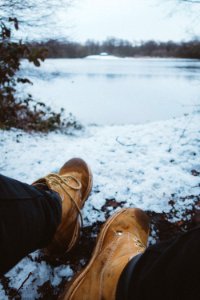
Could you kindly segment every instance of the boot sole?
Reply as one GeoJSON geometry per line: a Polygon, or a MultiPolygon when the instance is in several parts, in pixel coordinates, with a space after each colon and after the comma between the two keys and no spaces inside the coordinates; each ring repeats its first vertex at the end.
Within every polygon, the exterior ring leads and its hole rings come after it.
{"type": "Polygon", "coordinates": [[[85,276],[92,266],[93,263],[96,259],[100,252],[102,248],[102,245],[104,241],[105,236],[109,227],[116,218],[120,215],[129,210],[129,208],[125,208],[116,213],[108,219],[102,229],[99,235],[96,246],[92,255],[92,257],[90,261],[83,271],[81,271],[81,273],[76,275],[74,279],[70,282],[67,285],[64,291],[61,296],[61,297],[57,298],[60,300],[70,300],[73,295],[79,287],[83,280],[85,276]],[[66,291],[67,289],[67,293],[66,291]]]}
{"type": "Polygon", "coordinates": [[[89,176],[89,180],[87,190],[86,189],[85,195],[82,202],[83,202],[81,208],[83,207],[85,202],[89,196],[91,192],[93,184],[93,178],[91,168],[90,169],[89,165],[86,164],[88,171],[89,176]]]}

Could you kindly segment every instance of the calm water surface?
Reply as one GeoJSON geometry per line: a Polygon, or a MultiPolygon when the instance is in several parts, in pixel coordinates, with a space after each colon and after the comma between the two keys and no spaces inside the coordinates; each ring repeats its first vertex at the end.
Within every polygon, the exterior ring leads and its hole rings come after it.
{"type": "Polygon", "coordinates": [[[110,124],[120,124],[141,123],[150,121],[167,119],[172,117],[179,116],[192,111],[200,104],[200,61],[196,60],[180,59],[148,59],[144,58],[126,59],[109,59],[105,57],[97,59],[47,59],[40,69],[24,65],[24,72],[31,77],[34,85],[28,88],[28,91],[32,93],[34,97],[51,105],[56,109],[64,107],[67,112],[71,112],[81,121],[85,123],[110,124]]]}

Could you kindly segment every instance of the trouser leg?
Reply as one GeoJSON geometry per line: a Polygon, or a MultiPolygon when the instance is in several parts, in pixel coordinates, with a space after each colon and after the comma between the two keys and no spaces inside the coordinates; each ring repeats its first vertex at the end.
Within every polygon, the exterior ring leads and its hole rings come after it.
{"type": "Polygon", "coordinates": [[[29,253],[37,249],[45,247],[52,239],[57,227],[61,221],[61,201],[58,194],[52,191],[48,190],[47,191],[39,190],[32,186],[4,176],[0,174],[0,274],[4,274],[6,272],[25,256],[29,253]]]}
{"type": "Polygon", "coordinates": [[[199,283],[200,279],[200,227],[197,228],[186,233],[175,239],[157,244],[148,248],[138,259],[136,262],[134,257],[126,266],[121,275],[118,285],[116,299],[119,300],[128,300],[132,299],[136,300],[157,299],[167,300],[200,299],[200,287],[199,283]]]}

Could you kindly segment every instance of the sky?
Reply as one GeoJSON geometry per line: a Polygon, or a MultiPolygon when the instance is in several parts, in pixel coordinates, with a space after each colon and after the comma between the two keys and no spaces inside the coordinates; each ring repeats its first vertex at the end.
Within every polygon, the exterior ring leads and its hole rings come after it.
{"type": "MultiPolygon", "coordinates": [[[[41,19],[40,15],[44,16],[46,11],[40,9],[39,0],[35,0],[34,12],[40,19],[45,21],[44,26],[32,26],[28,28],[20,26],[21,31],[16,34],[30,40],[48,38],[46,39],[57,38],[66,39],[84,43],[87,39],[101,41],[111,37],[128,40],[132,43],[150,40],[163,41],[173,40],[174,41],[187,41],[200,36],[200,23],[199,19],[200,11],[200,0],[199,4],[183,3],[183,0],[49,0],[46,7],[51,8],[51,3],[58,3],[59,8],[52,7],[52,14],[51,18],[45,18],[41,19]],[[66,5],[70,1],[73,5],[66,5]]],[[[29,19],[30,11],[24,11],[24,18],[29,19]]],[[[21,20],[24,21],[22,15],[21,20]]],[[[20,24],[27,24],[25,22],[20,24]]],[[[41,0],[40,2],[45,3],[41,0]]]]}
{"type": "Polygon", "coordinates": [[[109,37],[113,37],[125,39],[138,42],[153,39],[163,41],[172,40],[176,41],[189,40],[200,33],[200,25],[197,21],[197,11],[198,9],[200,14],[200,5],[181,5],[177,4],[177,0],[76,0],[75,4],[68,10],[63,9],[58,15],[59,21],[63,24],[62,29],[62,36],[70,38],[72,40],[82,42],[91,39],[102,41],[109,37]]]}

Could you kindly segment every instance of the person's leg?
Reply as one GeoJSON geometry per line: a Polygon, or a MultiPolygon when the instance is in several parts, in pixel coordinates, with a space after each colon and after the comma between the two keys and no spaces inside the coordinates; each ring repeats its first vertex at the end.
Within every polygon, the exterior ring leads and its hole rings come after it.
{"type": "Polygon", "coordinates": [[[45,247],[49,254],[62,254],[71,250],[77,241],[79,236],[80,227],[79,216],[81,216],[81,209],[91,190],[92,186],[92,174],[90,168],[82,159],[74,158],[65,163],[57,174],[50,174],[38,180],[31,185],[26,184],[4,176],[0,175],[0,275],[6,272],[18,262],[22,258],[34,250],[45,247]]]}
{"type": "Polygon", "coordinates": [[[121,274],[117,289],[116,300],[128,300],[132,299],[136,300],[157,299],[175,300],[192,299],[199,299],[200,291],[199,283],[200,275],[200,227],[197,228],[186,233],[175,239],[157,244],[148,248],[137,260],[133,258],[127,265],[121,274]]]}
{"type": "Polygon", "coordinates": [[[20,260],[29,253],[37,249],[42,248],[48,245],[52,239],[55,233],[57,227],[60,223],[61,219],[61,201],[59,195],[53,191],[49,190],[39,190],[32,186],[4,176],[0,174],[0,275],[6,272],[11,268],[20,260]]]}

